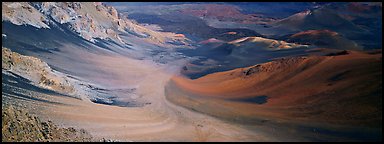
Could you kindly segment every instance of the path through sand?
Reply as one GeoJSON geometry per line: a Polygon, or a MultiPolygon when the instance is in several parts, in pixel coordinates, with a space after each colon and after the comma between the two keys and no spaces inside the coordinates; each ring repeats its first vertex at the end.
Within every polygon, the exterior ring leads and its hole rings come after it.
{"type": "Polygon", "coordinates": [[[114,75],[105,78],[99,77],[95,82],[101,84],[104,82],[110,82],[108,86],[110,88],[132,87],[133,86],[137,88],[137,94],[152,103],[143,107],[123,107],[108,105],[94,103],[86,99],[82,100],[73,99],[65,97],[53,97],[55,100],[68,105],[49,105],[43,113],[46,118],[64,126],[72,126],[86,129],[98,140],[103,138],[124,141],[272,141],[278,141],[276,138],[272,139],[261,133],[257,133],[245,129],[238,125],[224,122],[215,118],[188,110],[170,103],[165,99],[164,92],[164,86],[171,76],[177,73],[184,60],[178,60],[168,64],[162,65],[156,64],[150,61],[142,60],[135,60],[124,57],[99,56],[93,60],[101,71],[108,71],[114,75]],[[121,84],[126,83],[126,85],[121,84]]]}

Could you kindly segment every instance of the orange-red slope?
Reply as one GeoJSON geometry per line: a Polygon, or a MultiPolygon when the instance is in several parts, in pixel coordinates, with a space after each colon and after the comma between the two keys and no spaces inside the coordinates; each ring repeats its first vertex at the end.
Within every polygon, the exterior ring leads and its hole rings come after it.
{"type": "Polygon", "coordinates": [[[226,118],[233,116],[247,118],[261,117],[268,118],[276,118],[290,120],[303,120],[327,122],[343,124],[351,123],[368,125],[373,126],[381,125],[381,104],[382,100],[381,96],[382,76],[381,60],[382,54],[369,54],[352,51],[348,51],[348,54],[333,56],[316,56],[289,58],[282,59],[250,67],[236,69],[229,71],[210,74],[195,80],[192,80],[181,77],[172,77],[171,84],[181,91],[173,93],[169,100],[184,106],[203,112],[226,118]],[[251,98],[258,96],[268,96],[268,101],[263,104],[236,101],[236,99],[251,98]],[[178,95],[182,95],[179,100],[175,100],[178,95]]]}

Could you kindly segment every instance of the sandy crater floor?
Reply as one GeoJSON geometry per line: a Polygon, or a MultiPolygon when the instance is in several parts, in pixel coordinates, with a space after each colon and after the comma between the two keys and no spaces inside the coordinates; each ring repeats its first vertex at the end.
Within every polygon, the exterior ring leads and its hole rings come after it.
{"type": "MultiPolygon", "coordinates": [[[[80,100],[64,97],[51,96],[54,100],[62,103],[66,105],[49,105],[41,112],[42,116],[64,126],[72,126],[86,129],[97,139],[105,138],[123,141],[271,141],[272,139],[262,134],[247,130],[241,126],[229,123],[198,113],[186,109],[175,105],[166,101],[164,94],[164,87],[172,75],[176,74],[179,68],[185,61],[181,60],[176,61],[164,65],[160,65],[147,61],[140,61],[123,57],[99,56],[93,62],[98,66],[104,67],[97,67],[103,71],[107,71],[113,74],[113,77],[93,79],[95,83],[103,86],[103,82],[109,82],[107,87],[111,89],[116,88],[129,87],[133,86],[137,88],[137,94],[151,103],[143,107],[123,107],[93,103],[85,98],[80,100]]],[[[273,141],[278,140],[274,138],[273,141]]]]}

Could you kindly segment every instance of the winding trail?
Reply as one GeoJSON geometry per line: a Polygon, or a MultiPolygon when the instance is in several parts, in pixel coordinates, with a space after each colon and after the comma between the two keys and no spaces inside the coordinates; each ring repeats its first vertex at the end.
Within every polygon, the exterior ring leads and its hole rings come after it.
{"type": "Polygon", "coordinates": [[[238,125],[222,121],[206,115],[191,111],[171,103],[166,100],[164,93],[164,87],[171,77],[173,75],[177,74],[181,65],[186,61],[184,60],[177,60],[164,65],[155,64],[154,62],[144,60],[140,61],[123,57],[99,56],[95,61],[95,66],[104,66],[102,67],[97,67],[103,71],[110,71],[113,75],[113,81],[110,77],[103,79],[97,79],[96,83],[102,83],[110,80],[114,83],[107,86],[110,88],[122,88],[121,83],[126,83],[128,87],[137,86],[137,94],[143,99],[150,101],[151,104],[143,107],[123,107],[92,103],[90,100],[80,100],[63,97],[51,97],[57,101],[68,105],[49,105],[42,113],[44,117],[64,126],[72,126],[86,129],[94,136],[95,140],[99,140],[103,138],[124,141],[276,141],[276,140],[254,131],[250,131],[238,125]]]}

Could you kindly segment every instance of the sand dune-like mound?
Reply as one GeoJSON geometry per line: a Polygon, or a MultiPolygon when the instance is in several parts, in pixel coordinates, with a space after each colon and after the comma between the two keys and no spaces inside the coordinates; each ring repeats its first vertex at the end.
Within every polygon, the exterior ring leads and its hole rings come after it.
{"type": "Polygon", "coordinates": [[[196,56],[204,56],[217,62],[215,63],[204,63],[198,62],[203,60],[195,61],[193,65],[186,65],[187,68],[182,71],[183,74],[187,74],[187,76],[194,79],[213,72],[224,71],[230,70],[235,68],[251,66],[257,63],[265,62],[269,61],[274,58],[287,56],[290,55],[300,55],[305,54],[305,50],[311,48],[311,46],[302,44],[286,42],[287,41],[266,38],[254,36],[250,37],[244,37],[227,42],[221,42],[214,39],[210,39],[201,42],[202,44],[201,48],[197,49],[197,51],[189,51],[184,53],[186,54],[196,56]]]}
{"type": "Polygon", "coordinates": [[[217,43],[224,43],[224,41],[216,39],[217,38],[212,38],[199,42],[199,44],[204,44],[217,43]]]}
{"type": "Polygon", "coordinates": [[[329,36],[335,36],[339,34],[336,32],[335,32],[328,30],[307,30],[309,31],[305,31],[297,33],[291,36],[293,38],[303,36],[320,36],[324,35],[329,36]]]}
{"type": "Polygon", "coordinates": [[[286,49],[303,48],[308,48],[308,45],[304,45],[293,43],[288,43],[288,42],[271,39],[260,37],[245,37],[238,39],[228,42],[216,47],[210,48],[211,52],[227,55],[225,56],[231,56],[243,58],[250,57],[254,57],[255,55],[256,54],[264,52],[282,50],[286,49]]]}
{"type": "MultiPolygon", "coordinates": [[[[269,32],[278,35],[282,36],[289,35],[304,31],[311,30],[318,30],[327,29],[338,33],[344,37],[357,43],[365,49],[375,49],[382,46],[381,39],[381,33],[382,9],[380,5],[373,3],[362,3],[364,2],[355,3],[331,3],[298,13],[283,19],[276,21],[271,24],[271,28],[269,32]]],[[[353,49],[357,46],[349,47],[349,45],[344,47],[353,49]]]]}
{"type": "Polygon", "coordinates": [[[185,4],[180,10],[182,14],[192,15],[193,16],[206,18],[217,19],[221,21],[231,21],[239,23],[248,24],[265,24],[274,21],[274,19],[265,17],[261,14],[244,14],[242,13],[240,8],[236,6],[232,5],[216,4],[185,4]]]}
{"type": "Polygon", "coordinates": [[[315,45],[319,47],[323,47],[339,49],[341,49],[362,50],[362,47],[357,44],[357,43],[346,38],[339,34],[339,33],[325,29],[326,30],[310,30],[301,32],[294,34],[289,37],[288,41],[302,43],[310,44],[315,45]]]}
{"type": "Polygon", "coordinates": [[[309,120],[313,123],[322,122],[344,124],[351,124],[375,126],[381,125],[382,80],[381,53],[370,54],[352,51],[344,51],[346,52],[335,53],[328,56],[317,56],[285,58],[245,68],[240,68],[228,71],[215,73],[193,80],[188,79],[181,77],[174,77],[166,89],[171,89],[175,91],[167,95],[169,100],[176,103],[193,109],[198,111],[233,120],[237,117],[251,120],[256,118],[271,119],[275,118],[287,120],[304,121],[309,120]]]}
{"type": "Polygon", "coordinates": [[[286,49],[303,47],[307,47],[306,45],[302,45],[293,43],[287,43],[289,42],[275,40],[261,37],[246,37],[239,39],[229,42],[228,43],[228,44],[232,44],[238,46],[246,45],[249,43],[254,44],[255,47],[261,47],[267,49],[273,50],[286,49]]]}
{"type": "Polygon", "coordinates": [[[203,41],[201,41],[198,43],[204,46],[204,47],[213,48],[220,46],[225,43],[227,42],[214,38],[211,38],[203,41]]]}
{"type": "Polygon", "coordinates": [[[328,29],[349,35],[353,34],[362,33],[366,32],[366,31],[340,15],[335,11],[327,7],[322,7],[317,9],[311,10],[307,10],[293,15],[284,19],[277,21],[273,24],[272,23],[273,27],[284,29],[292,32],[293,31],[298,31],[314,29],[328,29]]]}

